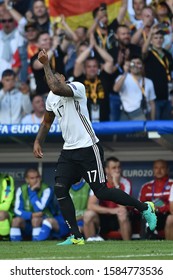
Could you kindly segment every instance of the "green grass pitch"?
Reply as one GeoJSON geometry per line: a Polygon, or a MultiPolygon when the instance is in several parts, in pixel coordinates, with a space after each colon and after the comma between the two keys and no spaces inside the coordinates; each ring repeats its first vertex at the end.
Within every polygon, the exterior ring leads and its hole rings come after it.
{"type": "Polygon", "coordinates": [[[76,246],[77,245],[65,246],[56,246],[57,241],[32,242],[32,241],[13,242],[9,242],[5,241],[0,243],[0,252],[1,250],[0,259],[3,260],[21,260],[19,259],[28,260],[85,260],[150,260],[173,260],[173,242],[171,241],[160,240],[154,241],[150,240],[140,241],[142,240],[126,241],[119,241],[113,240],[115,241],[90,242],[86,242],[86,245],[76,246]]]}

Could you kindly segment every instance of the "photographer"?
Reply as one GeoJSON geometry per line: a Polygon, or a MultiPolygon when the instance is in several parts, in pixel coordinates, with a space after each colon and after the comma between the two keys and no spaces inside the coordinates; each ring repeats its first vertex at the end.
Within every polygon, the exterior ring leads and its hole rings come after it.
{"type": "Polygon", "coordinates": [[[130,61],[126,61],[124,65],[124,73],[117,78],[114,85],[114,91],[119,92],[122,105],[122,109],[121,120],[143,120],[150,119],[154,120],[155,112],[155,101],[154,103],[155,96],[154,87],[152,81],[143,75],[143,66],[142,59],[137,56],[133,56],[130,61]]]}

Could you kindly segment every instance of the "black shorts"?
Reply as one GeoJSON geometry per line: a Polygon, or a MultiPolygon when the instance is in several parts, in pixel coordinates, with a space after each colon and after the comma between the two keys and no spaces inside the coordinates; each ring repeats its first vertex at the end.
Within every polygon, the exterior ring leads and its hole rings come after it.
{"type": "Polygon", "coordinates": [[[105,177],[103,164],[104,156],[103,150],[100,144],[98,143],[86,148],[82,148],[70,150],[62,150],[56,167],[55,174],[55,181],[58,183],[63,183],[66,187],[70,188],[73,183],[79,182],[81,178],[84,178],[89,184],[93,191],[104,183],[105,183],[105,177]]]}

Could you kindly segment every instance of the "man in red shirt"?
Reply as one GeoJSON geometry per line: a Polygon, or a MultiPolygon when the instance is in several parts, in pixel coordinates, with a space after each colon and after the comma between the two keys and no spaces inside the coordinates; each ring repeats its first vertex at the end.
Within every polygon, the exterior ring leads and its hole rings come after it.
{"type": "MultiPolygon", "coordinates": [[[[131,224],[129,218],[129,212],[127,207],[117,204],[111,201],[99,200],[97,198],[91,190],[90,196],[88,202],[88,210],[84,214],[84,232],[85,236],[88,241],[101,241],[100,236],[96,235],[99,228],[100,230],[100,235],[107,239],[107,238],[111,237],[109,233],[112,232],[117,232],[117,235],[113,237],[121,238],[124,240],[131,240],[131,224]]],[[[127,179],[121,175],[121,166],[120,162],[117,158],[113,157],[108,157],[105,163],[105,170],[107,178],[107,188],[118,188],[122,190],[131,195],[132,190],[131,188],[131,184],[128,179],[127,179]]]]}
{"type": "MultiPolygon", "coordinates": [[[[157,226],[155,232],[157,238],[159,233],[160,232],[164,230],[164,233],[165,239],[169,240],[173,240],[173,179],[169,179],[169,170],[167,162],[164,160],[159,159],[154,162],[153,167],[153,174],[154,178],[153,180],[148,182],[142,186],[140,193],[139,198],[142,202],[149,201],[150,201],[154,202],[156,210],[157,218],[158,219],[157,226]]],[[[152,234],[151,233],[147,234],[146,225],[145,226],[144,225],[145,231],[142,235],[144,234],[143,238],[152,238],[152,234]]]]}

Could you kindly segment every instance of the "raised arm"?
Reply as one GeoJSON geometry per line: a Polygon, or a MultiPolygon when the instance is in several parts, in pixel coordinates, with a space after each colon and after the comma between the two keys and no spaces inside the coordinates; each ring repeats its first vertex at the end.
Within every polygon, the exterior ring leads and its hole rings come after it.
{"type": "Polygon", "coordinates": [[[15,20],[19,23],[19,21],[24,17],[16,10],[15,10],[11,4],[13,2],[10,0],[5,0],[4,3],[6,8],[15,20]]]}
{"type": "Polygon", "coordinates": [[[118,92],[122,89],[121,88],[123,85],[126,78],[127,74],[129,70],[129,63],[130,62],[126,61],[123,67],[124,68],[124,72],[121,76],[118,81],[116,81],[113,87],[113,90],[117,92],[118,92]]]}
{"type": "Polygon", "coordinates": [[[38,57],[39,62],[43,64],[43,67],[48,85],[51,91],[56,95],[70,97],[74,96],[73,95],[73,93],[71,89],[65,82],[65,77],[62,75],[57,73],[54,75],[51,68],[49,63],[48,56],[45,50],[43,48],[43,50],[39,52],[38,57]]]}
{"type": "Polygon", "coordinates": [[[127,10],[127,6],[128,2],[127,4],[128,1],[126,0],[122,0],[122,4],[119,11],[117,18],[118,23],[121,24],[124,19],[126,15],[127,10]]]}
{"type": "Polygon", "coordinates": [[[99,54],[104,61],[103,67],[104,71],[111,74],[113,71],[113,58],[105,49],[101,47],[97,44],[93,34],[91,34],[91,38],[90,41],[94,43],[91,44],[93,44],[95,49],[99,54]]]}

